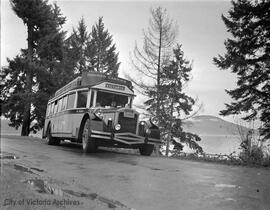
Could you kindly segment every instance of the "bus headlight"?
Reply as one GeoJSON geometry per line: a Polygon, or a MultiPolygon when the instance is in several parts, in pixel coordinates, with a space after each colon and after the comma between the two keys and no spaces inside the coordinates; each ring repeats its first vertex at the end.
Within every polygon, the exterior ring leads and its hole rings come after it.
{"type": "Polygon", "coordinates": [[[116,124],[115,126],[115,130],[118,131],[121,129],[121,125],[120,124],[116,124]]]}

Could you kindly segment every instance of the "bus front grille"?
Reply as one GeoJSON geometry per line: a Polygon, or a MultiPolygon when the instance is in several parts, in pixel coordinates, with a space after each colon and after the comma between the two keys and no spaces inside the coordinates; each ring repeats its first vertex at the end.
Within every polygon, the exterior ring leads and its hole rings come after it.
{"type": "Polygon", "coordinates": [[[120,114],[119,112],[119,117],[118,122],[121,126],[121,129],[117,132],[130,132],[136,134],[137,119],[138,117],[135,113],[134,118],[132,118],[124,117],[124,113],[122,111],[120,114]]]}

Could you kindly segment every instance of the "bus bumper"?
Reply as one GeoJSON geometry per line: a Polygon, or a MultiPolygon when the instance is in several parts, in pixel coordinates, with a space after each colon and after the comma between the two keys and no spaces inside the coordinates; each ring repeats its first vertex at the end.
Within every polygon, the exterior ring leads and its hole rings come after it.
{"type": "Polygon", "coordinates": [[[124,144],[132,147],[133,146],[138,146],[144,144],[161,144],[161,140],[159,139],[147,137],[136,135],[137,134],[127,132],[123,133],[115,133],[92,130],[90,137],[106,141],[106,140],[115,142],[116,143],[124,144]]]}

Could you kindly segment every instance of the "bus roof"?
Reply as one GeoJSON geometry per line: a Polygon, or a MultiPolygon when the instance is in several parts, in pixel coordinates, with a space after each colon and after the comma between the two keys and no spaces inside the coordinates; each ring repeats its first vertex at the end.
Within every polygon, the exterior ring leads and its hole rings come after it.
{"type": "Polygon", "coordinates": [[[60,95],[71,90],[80,88],[85,87],[94,86],[104,82],[108,82],[116,84],[123,85],[127,86],[132,92],[133,88],[131,81],[118,77],[112,77],[107,75],[103,73],[97,72],[92,72],[94,71],[91,72],[84,72],[81,74],[83,75],[76,78],[58,90],[56,91],[54,96],[53,97],[59,96],[60,95]]]}

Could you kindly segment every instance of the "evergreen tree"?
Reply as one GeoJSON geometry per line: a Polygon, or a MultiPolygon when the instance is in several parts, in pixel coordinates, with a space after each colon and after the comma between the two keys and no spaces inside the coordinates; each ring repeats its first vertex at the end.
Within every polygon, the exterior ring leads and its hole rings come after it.
{"type": "MultiPolygon", "coordinates": [[[[184,132],[182,128],[182,121],[181,117],[186,118],[191,115],[195,101],[194,99],[186,94],[183,89],[190,80],[190,74],[192,67],[189,61],[184,58],[184,53],[181,48],[181,45],[177,45],[177,47],[173,51],[174,57],[169,61],[167,65],[163,67],[163,70],[160,76],[160,102],[161,108],[159,114],[155,117],[157,117],[159,126],[161,130],[162,137],[166,143],[166,155],[170,154],[169,153],[169,147],[170,143],[174,144],[177,151],[181,150],[183,146],[180,142],[188,144],[190,148],[195,150],[200,153],[203,152],[201,147],[195,142],[201,140],[199,136],[195,134],[184,132]]],[[[148,111],[155,114],[156,108],[156,102],[155,97],[157,94],[157,90],[151,90],[147,93],[150,97],[150,99],[144,103],[148,106],[148,111]]]]}
{"type": "Polygon", "coordinates": [[[69,44],[69,47],[68,52],[70,53],[67,55],[71,57],[69,58],[77,63],[74,67],[74,69],[76,74],[81,75],[82,72],[86,70],[88,64],[87,63],[87,58],[86,51],[88,43],[90,40],[90,35],[87,31],[87,28],[83,17],[79,22],[77,29],[73,29],[73,33],[72,34],[67,41],[67,44],[69,44]]]}
{"type": "Polygon", "coordinates": [[[219,55],[213,59],[215,64],[221,69],[230,69],[233,73],[237,74],[238,79],[237,83],[238,87],[233,90],[225,90],[231,96],[234,101],[230,104],[226,104],[226,109],[221,111],[221,115],[244,114],[246,115],[242,118],[248,121],[256,119],[260,119],[262,123],[262,127],[260,132],[264,139],[270,139],[270,57],[270,1],[266,0],[250,1],[252,0],[239,0],[237,1],[232,1],[232,7],[227,18],[222,14],[222,18],[228,30],[231,34],[233,38],[228,38],[225,42],[225,46],[227,51],[224,56],[219,55]]]}
{"type": "MultiPolygon", "coordinates": [[[[166,78],[168,76],[167,80],[172,82],[175,76],[175,82],[182,83],[183,81],[180,77],[184,67],[183,64],[176,69],[180,72],[175,75],[169,74],[170,68],[174,68],[172,62],[173,58],[180,59],[180,52],[182,53],[179,46],[173,51],[173,46],[175,45],[178,28],[176,23],[170,18],[165,9],[159,7],[151,10],[151,16],[148,30],[144,32],[144,37],[142,50],[138,48],[136,43],[131,60],[136,71],[144,76],[140,78],[136,78],[132,75],[126,75],[132,81],[139,92],[149,99],[144,104],[148,106],[147,109],[152,117],[152,121],[161,127],[161,134],[163,139],[167,144],[167,155],[168,153],[169,143],[172,141],[177,149],[181,149],[182,145],[177,143],[174,139],[178,139],[182,142],[186,142],[193,149],[197,150],[198,152],[202,151],[200,146],[195,142],[201,139],[196,135],[186,133],[182,131],[180,113],[183,112],[187,115],[192,111],[187,107],[192,107],[195,103],[192,98],[188,97],[182,91],[182,85],[179,88],[175,87],[177,91],[173,92],[175,96],[169,92],[173,90],[173,87],[166,87],[166,78]],[[182,96],[186,101],[176,107],[175,107],[180,96],[182,96]],[[177,110],[179,115],[174,116],[176,112],[177,110]],[[172,103],[174,107],[170,107],[172,103]]],[[[184,59],[180,62],[186,62],[184,59]]],[[[185,82],[189,80],[188,78],[185,82]]]]}
{"type": "Polygon", "coordinates": [[[2,68],[3,78],[3,83],[1,87],[1,100],[3,101],[2,110],[5,117],[9,118],[10,122],[9,125],[18,129],[21,125],[23,121],[23,115],[25,107],[26,100],[29,100],[29,94],[22,90],[25,88],[26,78],[25,71],[29,68],[26,53],[21,55],[17,55],[13,60],[8,59],[9,66],[2,68]]]}
{"type": "Polygon", "coordinates": [[[37,84],[36,83],[35,99],[32,104],[34,108],[31,117],[33,119],[35,119],[36,123],[32,124],[33,130],[39,130],[43,125],[45,118],[45,114],[46,110],[47,102],[50,96],[62,85],[61,81],[63,80],[63,73],[66,74],[69,72],[65,69],[61,68],[64,57],[63,49],[65,36],[66,32],[62,31],[62,26],[65,22],[65,17],[62,16],[60,9],[55,3],[51,7],[51,14],[46,22],[40,29],[40,39],[37,40],[36,56],[38,57],[38,61],[34,62],[39,65],[36,69],[36,77],[35,77],[37,84]]]}
{"type": "Polygon", "coordinates": [[[116,76],[118,75],[118,71],[120,64],[118,61],[118,53],[115,52],[116,50],[115,44],[113,44],[112,34],[111,36],[107,29],[106,31],[105,29],[102,16],[100,17],[97,24],[96,25],[92,27],[91,37],[89,42],[87,46],[87,58],[89,62],[88,70],[93,71],[101,72],[107,74],[107,75],[116,76]]]}
{"type": "Polygon", "coordinates": [[[11,6],[18,17],[22,19],[27,28],[27,40],[28,46],[26,50],[22,50],[21,54],[12,60],[8,59],[9,66],[4,68],[5,80],[5,84],[1,89],[1,93],[3,100],[3,112],[6,117],[10,119],[11,125],[17,128],[22,125],[21,135],[28,135],[30,131],[35,131],[34,132],[42,126],[45,113],[46,105],[49,95],[54,91],[55,83],[57,80],[57,67],[62,58],[62,50],[63,39],[65,34],[61,31],[61,25],[65,22],[65,18],[60,13],[60,9],[56,4],[51,5],[45,0],[11,0],[11,6]],[[32,121],[35,123],[31,125],[32,121]]]}

